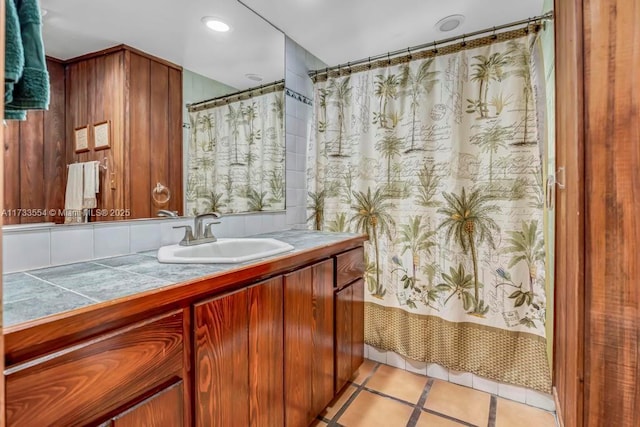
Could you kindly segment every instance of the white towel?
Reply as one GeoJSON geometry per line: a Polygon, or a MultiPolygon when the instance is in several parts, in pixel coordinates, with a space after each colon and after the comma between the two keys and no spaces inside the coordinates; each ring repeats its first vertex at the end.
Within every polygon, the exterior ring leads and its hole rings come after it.
{"type": "Polygon", "coordinates": [[[99,190],[99,162],[95,161],[92,161],[83,163],[84,177],[83,200],[82,207],[88,209],[93,209],[97,207],[97,200],[96,195],[99,190]]]}
{"type": "Polygon", "coordinates": [[[83,206],[83,165],[79,163],[69,164],[65,199],[65,223],[72,223],[83,222],[82,210],[83,206]]]}

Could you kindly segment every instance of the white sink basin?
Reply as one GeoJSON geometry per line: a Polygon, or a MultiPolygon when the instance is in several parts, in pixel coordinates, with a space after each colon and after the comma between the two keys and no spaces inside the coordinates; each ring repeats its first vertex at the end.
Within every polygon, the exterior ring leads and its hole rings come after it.
{"type": "Polygon", "coordinates": [[[158,251],[157,258],[160,263],[236,263],[248,261],[285,252],[294,249],[291,245],[275,239],[267,238],[220,238],[215,242],[189,246],[181,246],[177,244],[161,247],[158,251]]]}

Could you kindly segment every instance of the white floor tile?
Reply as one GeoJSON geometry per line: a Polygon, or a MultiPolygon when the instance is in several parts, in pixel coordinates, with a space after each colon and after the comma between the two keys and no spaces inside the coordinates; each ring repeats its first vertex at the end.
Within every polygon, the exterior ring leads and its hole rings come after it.
{"type": "Polygon", "coordinates": [[[526,393],[527,389],[521,387],[508,384],[498,383],[498,396],[502,397],[522,403],[526,403],[526,393]]]}
{"type": "Polygon", "coordinates": [[[449,382],[460,385],[468,387],[472,387],[473,383],[473,374],[466,372],[462,372],[451,370],[449,370],[449,382]]]}
{"type": "Polygon", "coordinates": [[[472,387],[475,389],[496,395],[498,394],[498,382],[494,381],[475,375],[473,375],[473,383],[472,387]]]}
{"type": "Polygon", "coordinates": [[[555,411],[555,402],[552,395],[528,389],[526,392],[526,404],[532,406],[549,411],[555,411]]]}
{"type": "Polygon", "coordinates": [[[409,359],[406,359],[406,368],[405,368],[407,371],[422,375],[427,375],[426,370],[427,372],[427,363],[425,362],[417,361],[409,359]]]}
{"type": "Polygon", "coordinates": [[[386,364],[397,368],[405,370],[406,364],[405,358],[401,355],[397,353],[390,351],[388,352],[387,353],[386,364]]]}
{"type": "Polygon", "coordinates": [[[369,350],[369,354],[368,358],[371,360],[381,363],[387,363],[387,353],[389,353],[385,350],[380,350],[370,345],[369,350]]]}
{"type": "Polygon", "coordinates": [[[449,380],[448,369],[445,368],[437,364],[433,363],[429,363],[427,366],[427,376],[447,381],[449,380]]]}

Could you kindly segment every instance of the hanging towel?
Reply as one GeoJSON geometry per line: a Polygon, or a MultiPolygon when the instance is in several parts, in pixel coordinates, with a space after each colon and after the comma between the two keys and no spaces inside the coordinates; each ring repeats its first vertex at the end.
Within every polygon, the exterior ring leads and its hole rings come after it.
{"type": "Polygon", "coordinates": [[[83,164],[79,163],[69,164],[65,199],[65,223],[74,223],[83,222],[82,207],[83,209],[83,164]]]}
{"type": "Polygon", "coordinates": [[[93,209],[97,207],[97,200],[96,195],[99,191],[99,162],[95,161],[92,161],[83,163],[84,178],[83,191],[83,198],[82,207],[86,209],[93,209]]]}
{"type": "MultiPolygon", "coordinates": [[[[41,18],[38,0],[11,0],[15,2],[20,29],[20,38],[23,52],[24,64],[21,75],[17,81],[11,85],[11,101],[5,104],[5,119],[16,120],[26,120],[26,110],[47,110],[49,103],[49,76],[47,70],[41,31],[41,18]]],[[[13,54],[18,53],[19,48],[11,48],[13,54]]],[[[9,49],[7,49],[5,55],[6,62],[9,49]]]]}
{"type": "Polygon", "coordinates": [[[4,96],[5,104],[11,102],[12,98],[14,84],[19,80],[22,75],[24,64],[24,52],[21,39],[20,26],[15,1],[13,0],[5,0],[5,94],[4,96]]]}

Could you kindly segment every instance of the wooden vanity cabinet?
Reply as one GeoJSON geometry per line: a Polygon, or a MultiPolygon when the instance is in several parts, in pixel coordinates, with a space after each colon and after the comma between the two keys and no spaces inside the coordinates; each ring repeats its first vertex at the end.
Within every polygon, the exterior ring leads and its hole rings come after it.
{"type": "Polygon", "coordinates": [[[201,302],[194,305],[195,349],[195,425],[204,427],[247,426],[282,427],[283,423],[283,293],[282,277],[278,276],[250,287],[201,302]]]}
{"type": "Polygon", "coordinates": [[[155,418],[139,425],[151,427],[173,427],[183,425],[183,405],[182,380],[185,375],[184,365],[183,310],[178,310],[160,317],[153,318],[76,345],[53,354],[9,368],[5,373],[6,387],[6,417],[8,426],[30,427],[55,426],[78,426],[93,425],[106,421],[104,425],[127,426],[144,414],[160,406],[164,407],[162,418],[155,418]],[[132,412],[127,413],[128,409],[137,406],[132,412]]]}
{"type": "MultiPolygon", "coordinates": [[[[235,290],[212,295],[212,281],[200,281],[178,291],[183,299],[175,304],[182,308],[160,315],[161,310],[142,312],[129,324],[121,320],[119,329],[106,329],[100,333],[91,328],[101,328],[96,315],[82,317],[88,330],[68,331],[79,324],[63,317],[39,329],[32,327],[33,337],[64,330],[66,335],[58,337],[67,343],[54,353],[32,353],[11,362],[5,372],[7,401],[6,414],[8,426],[31,427],[52,426],[165,427],[196,426],[307,427],[326,407],[362,362],[364,304],[363,253],[360,247],[337,255],[327,251],[321,257],[310,257],[279,271],[274,277],[243,287],[227,278],[235,290]],[[185,289],[194,294],[184,299],[185,289]],[[75,335],[81,332],[87,338],[83,340],[75,335]]],[[[116,318],[121,312],[108,312],[116,318]]]]}
{"type": "MultiPolygon", "coordinates": [[[[195,349],[196,396],[195,417],[197,426],[270,426],[307,427],[335,396],[334,362],[334,259],[331,258],[243,289],[216,297],[194,305],[195,349]]],[[[347,340],[349,347],[349,358],[352,354],[353,338],[351,334],[347,340]]],[[[354,300],[351,296],[346,304],[350,306],[354,300]]],[[[353,308],[353,312],[361,312],[360,308],[353,308]]],[[[348,369],[355,365],[349,360],[348,369]]]]}

